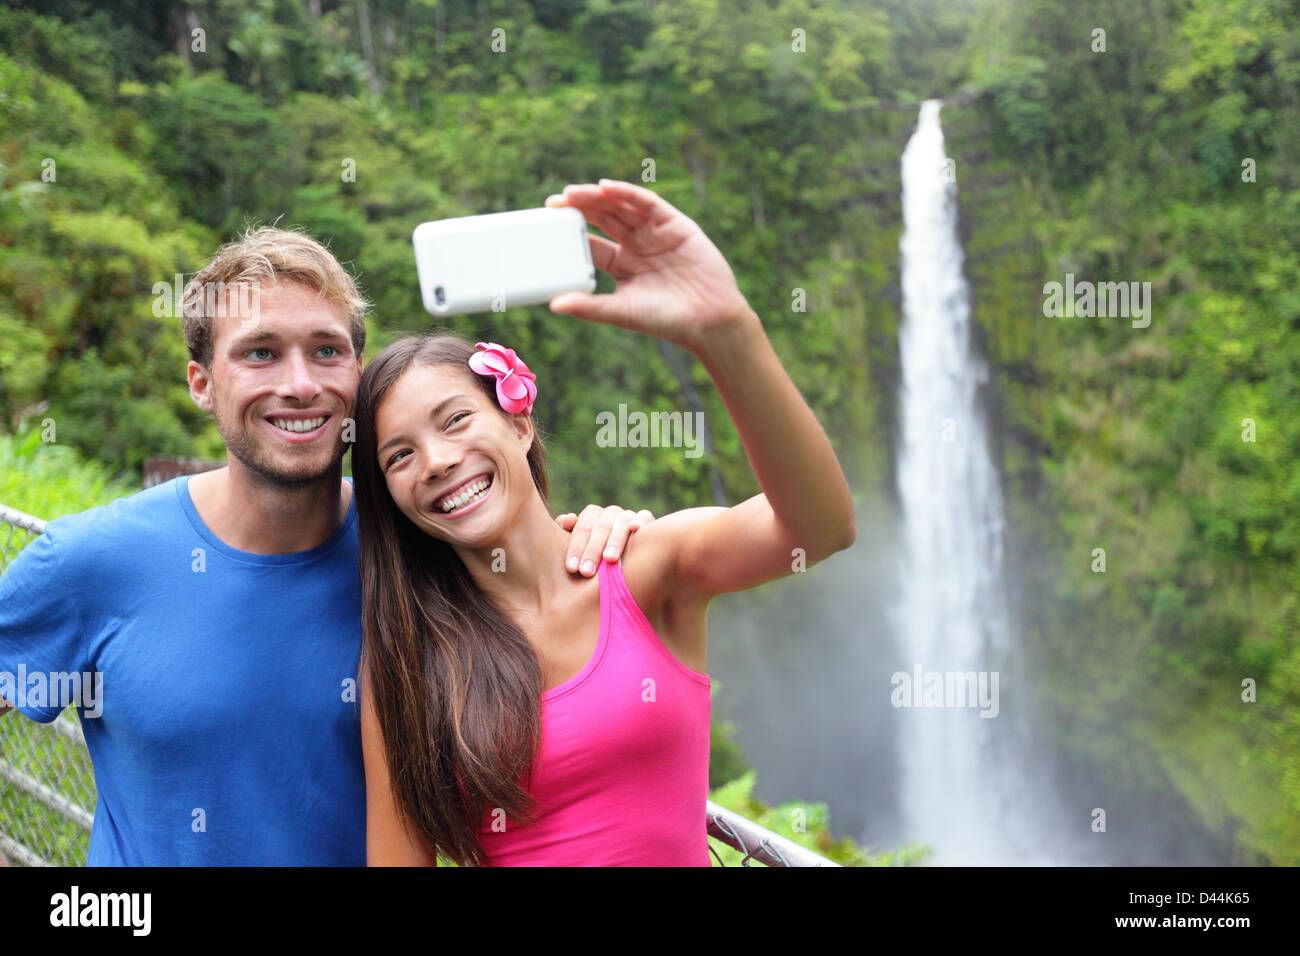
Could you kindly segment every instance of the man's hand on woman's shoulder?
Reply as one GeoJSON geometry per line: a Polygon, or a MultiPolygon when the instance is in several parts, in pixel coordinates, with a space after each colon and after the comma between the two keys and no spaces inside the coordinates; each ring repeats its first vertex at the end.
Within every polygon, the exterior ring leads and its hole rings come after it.
{"type": "Polygon", "coordinates": [[[651,512],[643,509],[637,512],[611,505],[604,508],[590,504],[578,515],[568,513],[557,516],[555,521],[565,530],[571,532],[571,541],[565,560],[567,570],[589,577],[594,576],[601,559],[617,562],[621,558],[631,534],[655,520],[651,512]]]}

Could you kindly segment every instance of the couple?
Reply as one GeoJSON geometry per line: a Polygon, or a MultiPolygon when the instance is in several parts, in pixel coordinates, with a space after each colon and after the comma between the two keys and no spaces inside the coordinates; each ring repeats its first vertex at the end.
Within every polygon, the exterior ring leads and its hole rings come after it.
{"type": "MultiPolygon", "coordinates": [[[[645,524],[633,537],[622,509],[571,539],[547,512],[544,454],[529,412],[547,386],[508,348],[441,335],[402,339],[381,352],[358,375],[364,332],[353,286],[333,258],[308,249],[279,256],[233,246],[194,280],[261,280],[260,322],[186,317],[192,396],[215,415],[230,454],[228,468],[164,484],[98,509],[53,521],[0,578],[0,670],[92,668],[103,675],[103,717],[82,720],[100,788],[88,863],[432,863],[438,855],[467,864],[708,865],[705,831],[709,702],[705,660],[705,611],[712,596],[761,584],[850,545],[854,536],[851,496],[827,438],[778,361],[722,256],[694,222],[642,186],[603,180],[546,200],[575,207],[613,239],[589,236],[594,262],[619,282],[614,295],[563,294],[551,309],[660,336],[692,350],[704,364],[732,415],[763,493],[732,508],[691,508],[645,524]],[[354,483],[341,482],[342,424],[355,413],[354,483]],[[567,554],[583,561],[577,577],[560,568],[567,554]]],[[[28,707],[28,716],[51,720],[58,707],[28,707]]]]}

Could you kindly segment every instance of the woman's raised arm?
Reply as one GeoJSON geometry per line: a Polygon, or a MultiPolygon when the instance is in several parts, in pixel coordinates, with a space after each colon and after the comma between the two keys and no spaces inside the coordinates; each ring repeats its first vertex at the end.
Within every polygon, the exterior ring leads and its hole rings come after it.
{"type": "Polygon", "coordinates": [[[851,545],[856,534],[851,492],[826,433],[777,358],[757,316],[745,300],[724,257],[698,225],[653,192],[633,184],[603,180],[600,185],[568,186],[563,197],[549,197],[548,205],[571,204],[617,241],[589,235],[594,263],[619,281],[613,294],[564,293],[551,301],[551,310],[644,332],[685,346],[702,361],[730,414],[763,493],[731,508],[696,508],[667,515],[639,533],[640,547],[660,553],[672,594],[702,599],[755,586],[815,562],[851,545]]]}

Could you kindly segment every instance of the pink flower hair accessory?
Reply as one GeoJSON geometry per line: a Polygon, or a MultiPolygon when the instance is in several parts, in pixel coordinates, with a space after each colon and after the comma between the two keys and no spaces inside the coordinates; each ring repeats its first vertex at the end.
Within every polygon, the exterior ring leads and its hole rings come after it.
{"type": "Polygon", "coordinates": [[[514,350],[495,343],[477,342],[475,348],[481,350],[470,356],[468,363],[471,369],[479,375],[493,375],[496,379],[496,393],[499,403],[504,410],[511,413],[525,412],[530,414],[538,391],[534,382],[536,377],[514,350]]]}

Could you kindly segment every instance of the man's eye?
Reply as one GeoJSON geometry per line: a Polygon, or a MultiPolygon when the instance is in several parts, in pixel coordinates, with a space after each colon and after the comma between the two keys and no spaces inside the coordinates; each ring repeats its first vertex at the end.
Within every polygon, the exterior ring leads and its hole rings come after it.
{"type": "Polygon", "coordinates": [[[259,348],[251,350],[248,354],[256,357],[256,353],[260,353],[263,352],[268,353],[268,358],[270,351],[268,348],[259,348]]]}
{"type": "MultiPolygon", "coordinates": [[[[337,347],[331,346],[324,346],[318,351],[323,351],[328,350],[333,353],[337,353],[338,351],[337,347]]],[[[324,356],[327,358],[331,358],[335,357],[335,354],[324,356]]]]}

